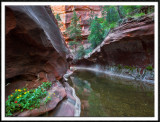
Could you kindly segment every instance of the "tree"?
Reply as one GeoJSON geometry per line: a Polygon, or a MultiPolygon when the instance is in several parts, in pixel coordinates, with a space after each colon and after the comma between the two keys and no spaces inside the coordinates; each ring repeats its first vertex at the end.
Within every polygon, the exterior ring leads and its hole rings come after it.
{"type": "Polygon", "coordinates": [[[81,38],[81,33],[82,33],[81,29],[82,29],[79,23],[78,24],[79,19],[74,9],[73,13],[73,17],[72,15],[70,26],[66,29],[66,33],[69,37],[70,38],[74,41],[72,41],[68,44],[71,45],[73,45],[76,53],[76,50],[78,43],[81,38]]]}
{"type": "Polygon", "coordinates": [[[57,19],[59,28],[61,28],[63,26],[62,21],[59,14],[56,14],[55,18],[57,19]]]}
{"type": "Polygon", "coordinates": [[[117,6],[117,9],[120,19],[123,19],[124,18],[121,12],[120,7],[121,6],[117,6]]]}
{"type": "Polygon", "coordinates": [[[91,31],[89,36],[88,37],[89,42],[90,41],[92,48],[94,48],[100,44],[103,40],[103,37],[104,31],[99,22],[97,16],[95,16],[95,18],[91,23],[89,30],[91,31]]]}

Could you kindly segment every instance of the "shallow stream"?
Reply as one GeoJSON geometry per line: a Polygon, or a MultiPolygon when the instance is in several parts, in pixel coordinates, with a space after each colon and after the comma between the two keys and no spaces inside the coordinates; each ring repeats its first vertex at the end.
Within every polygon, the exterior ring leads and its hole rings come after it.
{"type": "Polygon", "coordinates": [[[103,73],[85,70],[76,70],[69,78],[69,84],[75,89],[76,93],[76,94],[79,98],[81,102],[81,112],[80,116],[85,117],[94,117],[92,116],[98,117],[102,116],[111,117],[150,117],[154,116],[154,85],[152,84],[134,80],[111,76],[103,73]]]}

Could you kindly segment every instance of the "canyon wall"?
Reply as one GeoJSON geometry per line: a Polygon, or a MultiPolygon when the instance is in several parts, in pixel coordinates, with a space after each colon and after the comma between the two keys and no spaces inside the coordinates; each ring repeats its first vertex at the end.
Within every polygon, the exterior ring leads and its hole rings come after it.
{"type": "Polygon", "coordinates": [[[107,36],[102,43],[87,56],[81,60],[78,61],[74,64],[79,65],[91,65],[98,64],[103,66],[122,65],[133,66],[137,67],[144,68],[149,65],[155,66],[154,65],[154,13],[150,15],[146,16],[135,19],[133,18],[123,23],[118,27],[112,30],[107,36]]]}
{"type": "MultiPolygon", "coordinates": [[[[90,34],[89,29],[89,20],[91,13],[92,10],[96,16],[97,15],[99,17],[103,16],[101,14],[101,7],[103,6],[97,6],[99,5],[95,6],[89,5],[90,6],[79,5],[73,6],[75,5],[54,5],[56,6],[51,6],[51,7],[53,11],[54,15],[59,14],[62,21],[63,26],[61,27],[61,31],[64,32],[71,22],[71,19],[73,14],[73,10],[75,10],[80,21],[80,24],[82,28],[82,40],[85,42],[86,41],[89,34],[90,34]]],[[[70,41],[69,37],[68,37],[64,34],[65,39],[66,41],[70,41]]]]}
{"type": "Polygon", "coordinates": [[[6,90],[6,96],[14,91],[14,89],[24,87],[27,83],[29,89],[40,85],[42,81],[47,81],[45,80],[54,81],[63,77],[69,67],[67,60],[67,57],[70,53],[66,45],[61,33],[59,29],[55,18],[49,6],[6,6],[6,28],[5,37],[6,35],[5,43],[6,47],[5,48],[5,55],[6,53],[5,62],[5,73],[6,83],[12,83],[11,85],[7,85],[6,90]]]}

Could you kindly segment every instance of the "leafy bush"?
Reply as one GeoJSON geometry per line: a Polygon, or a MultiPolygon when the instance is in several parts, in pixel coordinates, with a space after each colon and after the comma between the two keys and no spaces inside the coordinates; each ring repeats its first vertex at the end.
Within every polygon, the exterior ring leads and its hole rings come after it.
{"type": "Polygon", "coordinates": [[[153,69],[154,68],[150,65],[146,67],[146,69],[152,71],[153,69]]]}
{"type": "Polygon", "coordinates": [[[137,18],[141,16],[144,16],[146,14],[144,13],[138,13],[133,16],[136,18],[137,18]]]}
{"type": "Polygon", "coordinates": [[[22,111],[21,112],[25,109],[27,109],[31,110],[35,108],[39,108],[40,106],[40,100],[46,96],[47,95],[47,91],[46,90],[51,86],[51,82],[43,82],[43,84],[37,88],[35,89],[27,90],[27,88],[17,89],[16,88],[15,92],[8,96],[8,100],[6,102],[6,116],[10,116],[14,113],[18,111],[22,111]]]}

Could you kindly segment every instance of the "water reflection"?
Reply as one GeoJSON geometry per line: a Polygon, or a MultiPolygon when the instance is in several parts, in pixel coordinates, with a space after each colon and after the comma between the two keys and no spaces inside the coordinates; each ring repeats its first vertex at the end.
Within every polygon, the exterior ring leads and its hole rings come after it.
{"type": "Polygon", "coordinates": [[[122,116],[123,117],[131,116],[142,117],[149,117],[154,116],[154,97],[153,90],[154,88],[152,84],[149,84],[137,81],[125,79],[120,78],[106,75],[106,74],[95,72],[83,70],[78,70],[71,76],[69,81],[72,87],[74,87],[76,91],[77,96],[80,98],[81,102],[81,116],[107,116],[111,117],[113,116],[118,117],[122,116]]]}

